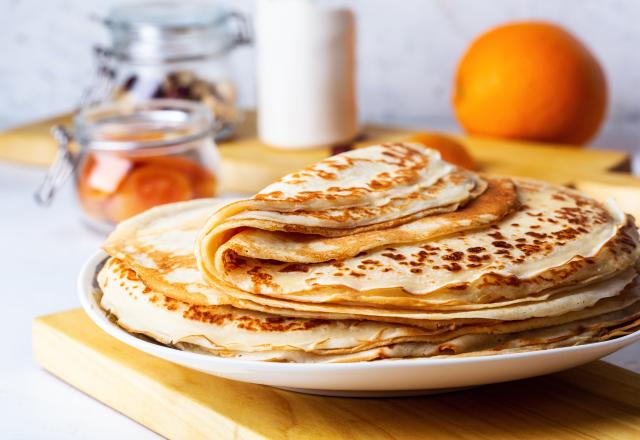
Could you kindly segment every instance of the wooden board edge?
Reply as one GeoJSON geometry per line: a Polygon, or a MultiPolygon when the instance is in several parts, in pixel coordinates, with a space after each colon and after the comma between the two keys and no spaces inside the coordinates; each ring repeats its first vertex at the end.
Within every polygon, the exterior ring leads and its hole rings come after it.
{"type": "Polygon", "coordinates": [[[574,387],[585,390],[588,388],[589,393],[608,399],[623,402],[628,405],[637,407],[640,403],[640,374],[628,369],[615,365],[603,360],[598,360],[580,367],[555,373],[555,377],[561,381],[574,387]]]}
{"type": "MultiPolygon", "coordinates": [[[[565,153],[571,155],[589,154],[592,160],[601,159],[606,160],[607,165],[603,170],[611,172],[631,172],[631,154],[626,151],[606,148],[596,145],[579,146],[573,145],[536,142],[523,140],[480,136],[462,133],[404,126],[403,125],[395,126],[384,124],[364,124],[363,131],[381,138],[387,138],[395,140],[399,137],[404,137],[425,132],[440,133],[453,137],[466,146],[471,154],[478,158],[478,151],[488,148],[496,151],[490,152],[490,156],[502,155],[507,151],[509,146],[515,144],[524,151],[530,153],[536,152],[540,154],[552,155],[557,152],[565,153]]],[[[548,165],[554,168],[563,169],[567,164],[558,164],[553,161],[548,165]]],[[[366,139],[363,144],[367,144],[366,139]]]]}
{"type": "MultiPolygon", "coordinates": [[[[474,154],[487,148],[493,150],[498,149],[501,155],[505,148],[515,143],[526,151],[532,152],[536,151],[543,154],[552,154],[558,151],[579,155],[584,152],[590,155],[593,160],[602,160],[606,162],[606,167],[601,170],[616,171],[630,171],[630,157],[629,152],[600,148],[596,145],[588,148],[556,144],[549,144],[509,139],[491,138],[454,133],[445,133],[459,139],[469,146],[474,154]]],[[[54,145],[53,138],[47,135],[51,125],[58,124],[64,124],[70,126],[73,122],[73,113],[66,113],[7,128],[0,131],[0,145],[8,140],[20,143],[24,143],[24,137],[29,138],[36,132],[35,138],[28,140],[27,144],[32,143],[37,139],[45,151],[54,145]],[[49,140],[42,145],[42,133],[49,140]]],[[[362,132],[367,134],[363,140],[356,140],[355,144],[359,146],[372,144],[366,139],[374,137],[378,141],[395,140],[424,132],[440,132],[432,129],[401,126],[393,126],[385,124],[367,123],[362,126],[362,132]]],[[[232,148],[234,142],[241,146],[248,143],[255,144],[255,110],[248,110],[243,110],[246,116],[237,126],[237,137],[218,143],[223,149],[232,148]]],[[[0,147],[0,156],[9,159],[19,153],[20,148],[9,148],[9,155],[3,153],[0,147]]],[[[298,150],[293,153],[302,157],[315,157],[313,150],[298,150]]],[[[292,153],[291,150],[272,148],[273,153],[292,153]]],[[[329,152],[326,148],[315,151],[329,152]]],[[[55,147],[49,154],[55,154],[55,147]]],[[[559,169],[564,168],[561,163],[559,169]]],[[[263,145],[262,148],[269,148],[263,145]]]]}
{"type": "Polygon", "coordinates": [[[264,437],[237,424],[233,421],[206,409],[193,402],[188,402],[190,409],[182,414],[189,414],[188,419],[183,417],[172,417],[170,405],[187,399],[184,395],[157,382],[151,380],[125,364],[117,362],[99,351],[82,344],[53,325],[59,313],[34,318],[32,325],[32,345],[34,358],[41,367],[79,390],[157,433],[168,438],[185,438],[194,439],[219,438],[264,439],[264,437]],[[126,396],[129,398],[123,399],[122,387],[127,386],[126,396]],[[140,401],[130,396],[140,396],[140,401]],[[156,417],[165,413],[168,417],[156,417]],[[206,427],[200,422],[207,420],[206,427]]]}
{"type": "Polygon", "coordinates": [[[464,392],[421,398],[390,399],[390,403],[377,399],[348,399],[311,396],[211,377],[141,353],[112,338],[93,325],[80,308],[36,318],[33,323],[34,356],[40,365],[73,386],[164,436],[172,438],[317,438],[321,435],[327,438],[369,438],[373,435],[411,433],[413,439],[417,433],[442,431],[444,435],[468,438],[538,438],[544,432],[558,438],[588,438],[590,432],[602,438],[636,438],[640,390],[640,375],[600,362],[544,377],[474,389],[464,392]],[[500,425],[494,411],[505,406],[495,399],[506,399],[507,408],[514,408],[507,427],[500,425]],[[566,390],[568,395],[584,397],[583,406],[555,393],[554,389],[566,390]],[[474,429],[488,429],[498,437],[467,437],[474,429]],[[590,415],[599,419],[603,425],[583,425],[584,417],[590,415]],[[477,409],[479,414],[466,418],[467,427],[455,423],[477,409]],[[520,397],[530,402],[521,410],[516,410],[520,397]],[[610,418],[599,417],[598,407],[607,405],[602,411],[610,418]],[[533,424],[521,432],[521,422],[533,424]],[[388,419],[389,423],[377,426],[379,420],[388,419]],[[567,415],[557,413],[564,409],[571,412],[567,415]],[[565,427],[563,421],[565,416],[570,423],[565,427]]]}

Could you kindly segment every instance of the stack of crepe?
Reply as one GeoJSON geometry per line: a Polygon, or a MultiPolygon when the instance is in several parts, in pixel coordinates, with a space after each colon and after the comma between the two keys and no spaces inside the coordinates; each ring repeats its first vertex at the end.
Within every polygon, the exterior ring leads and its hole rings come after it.
{"type": "Polygon", "coordinates": [[[158,207],[120,224],[103,247],[110,256],[97,278],[102,291],[101,303],[119,325],[129,331],[181,349],[227,357],[274,361],[313,362],[346,362],[396,358],[490,354],[551,348],[600,341],[631,333],[640,327],[640,292],[638,232],[632,217],[623,215],[613,203],[603,204],[570,189],[533,181],[485,176],[466,171],[442,160],[436,151],[414,144],[394,143],[354,150],[327,159],[277,181],[249,199],[236,201],[202,200],[158,207]]]}

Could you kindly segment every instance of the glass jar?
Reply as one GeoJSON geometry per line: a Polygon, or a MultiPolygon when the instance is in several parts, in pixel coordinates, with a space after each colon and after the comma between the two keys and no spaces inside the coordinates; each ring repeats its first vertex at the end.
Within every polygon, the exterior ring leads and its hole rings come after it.
{"type": "Polygon", "coordinates": [[[101,231],[110,231],[116,223],[157,205],[216,195],[219,160],[216,147],[212,137],[213,122],[209,110],[200,103],[181,100],[153,100],[143,103],[110,103],[84,110],[76,116],[74,135],[61,126],[54,127],[53,133],[59,143],[59,152],[35,198],[42,205],[49,204],[56,192],[69,176],[74,175],[75,190],[84,218],[90,226],[101,231]]]}
{"type": "Polygon", "coordinates": [[[204,103],[211,111],[217,126],[215,134],[217,139],[223,139],[231,135],[234,124],[240,116],[236,104],[236,86],[228,55],[236,47],[250,42],[248,23],[239,13],[225,11],[208,3],[155,1],[117,6],[103,22],[111,34],[111,47],[95,47],[97,76],[83,97],[81,107],[91,106],[106,101],[119,101],[136,102],[159,98],[196,100],[204,103]]]}

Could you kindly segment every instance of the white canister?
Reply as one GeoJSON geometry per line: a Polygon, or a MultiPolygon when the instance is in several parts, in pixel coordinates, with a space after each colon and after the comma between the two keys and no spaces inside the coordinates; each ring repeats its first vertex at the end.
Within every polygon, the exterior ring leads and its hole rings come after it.
{"type": "Polygon", "coordinates": [[[353,140],[358,132],[358,124],[355,85],[355,21],[352,11],[324,6],[312,0],[258,0],[256,21],[258,114],[258,131],[260,139],[268,145],[283,148],[308,148],[340,144],[353,140]]]}

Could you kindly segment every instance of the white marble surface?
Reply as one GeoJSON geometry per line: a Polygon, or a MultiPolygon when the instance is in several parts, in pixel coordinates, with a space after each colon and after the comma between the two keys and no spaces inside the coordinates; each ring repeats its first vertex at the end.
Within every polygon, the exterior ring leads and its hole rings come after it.
{"type": "MultiPolygon", "coordinates": [[[[453,72],[457,61],[470,41],[481,32],[496,24],[519,19],[544,19],[560,23],[572,31],[590,47],[604,66],[610,87],[610,105],[608,123],[640,125],[640,71],[637,67],[637,45],[640,40],[640,2],[631,0],[494,0],[490,2],[473,0],[324,0],[324,3],[335,3],[353,7],[357,16],[359,103],[363,120],[423,126],[432,118],[451,118],[450,96],[453,72]]],[[[72,108],[80,95],[82,87],[88,83],[92,71],[91,46],[106,40],[106,34],[99,24],[89,21],[89,15],[103,15],[115,4],[133,0],[0,0],[0,55],[0,128],[72,108]]],[[[250,107],[254,102],[254,75],[253,48],[237,51],[234,60],[239,79],[242,103],[250,107]]],[[[209,0],[251,14],[254,8],[254,0],[209,0]]],[[[614,147],[637,148],[640,138],[636,135],[623,139],[614,147]]]]}
{"type": "MultiPolygon", "coordinates": [[[[354,9],[357,19],[358,100],[361,121],[388,123],[429,128],[434,123],[457,131],[450,103],[452,79],[457,61],[471,40],[486,29],[508,21],[530,19],[548,20],[562,24],[587,44],[602,63],[607,76],[610,94],[608,115],[602,130],[590,144],[634,152],[640,170],[640,81],[640,71],[637,67],[637,43],[640,39],[640,2],[631,0],[494,0],[487,2],[472,0],[404,0],[396,2],[385,0],[323,0],[324,3],[342,4],[354,9]]],[[[0,0],[0,85],[0,129],[71,109],[78,101],[83,89],[90,83],[93,71],[91,46],[108,43],[108,35],[101,25],[91,20],[90,16],[105,16],[113,5],[140,0],[0,0]]],[[[253,47],[245,47],[233,53],[232,60],[238,80],[241,105],[251,107],[255,104],[255,71],[253,47]]],[[[251,17],[254,10],[254,0],[205,0],[240,11],[251,17]]]]}
{"type": "MultiPolygon", "coordinates": [[[[31,195],[43,174],[40,169],[0,163],[0,200],[2,208],[0,215],[0,276],[3,281],[2,296],[5,313],[0,322],[0,334],[5,336],[4,351],[0,365],[0,416],[3,439],[32,438],[69,439],[152,438],[154,434],[127,418],[83,394],[40,369],[34,362],[31,352],[31,320],[36,316],[79,306],[75,288],[75,278],[83,262],[100,244],[103,238],[83,228],[72,206],[73,202],[70,191],[64,191],[51,207],[46,209],[36,206],[31,195]]],[[[612,362],[640,372],[640,343],[623,350],[609,358],[612,362]]]]}
{"type": "Polygon", "coordinates": [[[43,209],[34,204],[32,193],[42,176],[42,170],[0,163],[0,200],[2,207],[0,215],[0,275],[4,282],[0,292],[6,312],[0,323],[0,332],[5,339],[0,365],[0,413],[1,437],[7,439],[49,438],[76,439],[151,438],[155,436],[150,431],[89,397],[50,375],[36,365],[31,354],[31,321],[36,316],[80,306],[76,296],[75,278],[83,261],[100,245],[102,238],[83,228],[70,207],[72,201],[68,190],[50,209],[43,209]]]}

